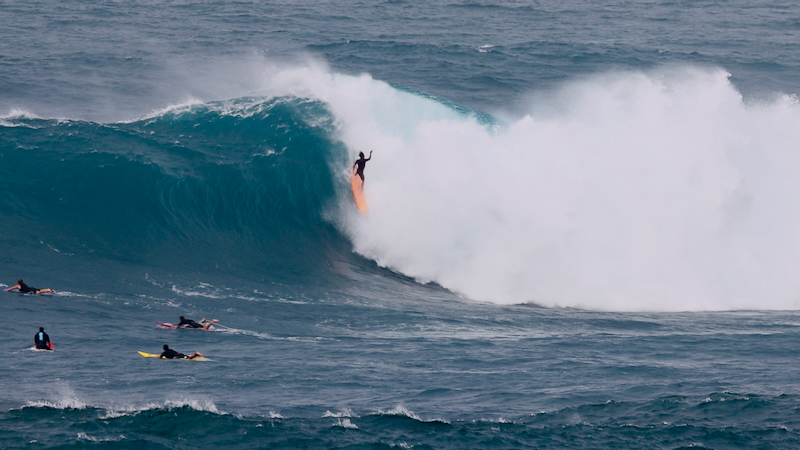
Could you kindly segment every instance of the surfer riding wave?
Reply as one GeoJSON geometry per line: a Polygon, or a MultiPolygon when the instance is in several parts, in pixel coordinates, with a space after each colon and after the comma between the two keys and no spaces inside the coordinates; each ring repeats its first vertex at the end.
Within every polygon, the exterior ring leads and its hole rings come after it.
{"type": "Polygon", "coordinates": [[[353,165],[353,169],[357,175],[361,178],[362,184],[362,188],[363,190],[364,178],[364,174],[363,172],[367,161],[371,160],[372,151],[371,149],[369,158],[365,158],[363,152],[359,152],[359,159],[355,161],[353,165]]]}

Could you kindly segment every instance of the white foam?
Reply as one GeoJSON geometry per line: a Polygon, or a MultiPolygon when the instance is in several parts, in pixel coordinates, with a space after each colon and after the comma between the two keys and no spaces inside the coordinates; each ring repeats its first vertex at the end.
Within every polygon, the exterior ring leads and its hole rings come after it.
{"type": "Polygon", "coordinates": [[[347,429],[358,429],[358,426],[354,424],[347,418],[337,418],[337,419],[332,426],[337,427],[339,427],[347,429]]]}
{"type": "Polygon", "coordinates": [[[407,417],[420,422],[425,422],[429,423],[433,422],[448,423],[450,422],[443,419],[438,418],[427,420],[421,418],[412,411],[408,410],[407,408],[402,405],[399,405],[389,410],[378,410],[377,413],[379,415],[394,416],[402,416],[407,417]]]}
{"type": "Polygon", "coordinates": [[[746,105],[724,70],[688,68],[607,74],[571,84],[539,100],[528,116],[511,120],[499,130],[464,117],[433,100],[401,92],[366,75],[350,77],[328,73],[324,67],[309,66],[271,75],[269,87],[274,93],[307,96],[325,101],[337,119],[341,138],[352,154],[341,170],[341,217],[334,219],[350,237],[357,253],[422,282],[435,282],[470,299],[508,304],[531,302],[545,306],[605,310],[660,311],[800,308],[800,209],[800,158],[794,130],[800,129],[800,108],[794,96],[779,96],[768,104],[746,105]],[[354,211],[346,179],[357,151],[376,150],[366,168],[365,190],[371,213],[365,217],[354,211]]]}
{"type": "Polygon", "coordinates": [[[358,416],[353,413],[350,409],[346,408],[344,410],[334,413],[328,410],[323,414],[323,418],[331,417],[336,418],[358,418],[358,416]]]}
{"type": "Polygon", "coordinates": [[[198,411],[209,412],[215,414],[226,414],[218,410],[215,404],[208,400],[182,399],[180,400],[170,400],[165,402],[164,406],[171,408],[175,408],[188,407],[198,411]]]}
{"type": "Polygon", "coordinates": [[[105,408],[105,413],[100,419],[106,419],[139,414],[140,412],[165,408],[174,409],[188,407],[197,411],[209,412],[214,414],[225,415],[226,413],[219,410],[214,403],[208,400],[196,399],[180,399],[178,400],[168,400],[163,403],[153,402],[149,402],[143,405],[125,405],[121,406],[117,405],[105,408]]]}
{"type": "Polygon", "coordinates": [[[40,119],[40,117],[33,113],[25,110],[15,108],[10,110],[6,115],[0,115],[0,119],[30,119],[28,120],[36,119],[40,119]]]}
{"type": "Polygon", "coordinates": [[[119,441],[125,439],[125,435],[120,435],[115,438],[98,438],[88,435],[84,432],[79,432],[77,436],[77,440],[87,440],[93,442],[114,442],[119,441]]]}
{"type": "Polygon", "coordinates": [[[64,385],[57,385],[53,387],[57,390],[56,399],[46,400],[27,401],[24,407],[46,407],[58,409],[83,409],[88,407],[87,403],[80,399],[72,389],[64,385]]]}
{"type": "Polygon", "coordinates": [[[154,119],[170,113],[177,114],[189,112],[195,107],[203,105],[203,101],[194,97],[190,97],[184,101],[166,106],[162,108],[155,109],[147,114],[130,119],[118,122],[119,123],[130,123],[154,119]]]}
{"type": "Polygon", "coordinates": [[[0,127],[5,127],[9,128],[18,127],[22,127],[34,129],[37,129],[38,127],[29,124],[16,122],[12,121],[15,119],[39,119],[39,117],[32,113],[24,110],[13,109],[5,115],[0,115],[0,127]]]}
{"type": "Polygon", "coordinates": [[[45,400],[27,401],[25,407],[46,407],[58,409],[82,409],[88,406],[87,404],[76,398],[64,398],[51,401],[45,400]]]}

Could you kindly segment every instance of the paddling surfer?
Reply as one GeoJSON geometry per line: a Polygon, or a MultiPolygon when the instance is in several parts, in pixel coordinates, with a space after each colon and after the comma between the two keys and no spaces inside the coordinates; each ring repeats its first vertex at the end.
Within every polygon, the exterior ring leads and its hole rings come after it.
{"type": "Polygon", "coordinates": [[[187,355],[176,351],[169,348],[167,344],[164,344],[163,349],[164,351],[160,354],[159,358],[166,359],[193,359],[197,357],[203,357],[204,355],[198,352],[191,355],[187,355]]]}
{"type": "Polygon", "coordinates": [[[205,318],[202,319],[200,323],[193,320],[184,318],[184,316],[179,316],[180,321],[177,325],[178,328],[201,328],[205,330],[209,330],[210,326],[218,321],[218,319],[214,319],[207,323],[205,318]]]}
{"type": "Polygon", "coordinates": [[[44,332],[44,328],[40,326],[39,332],[34,335],[34,341],[36,349],[45,350],[53,350],[50,346],[51,342],[49,336],[44,332]]]}
{"type": "Polygon", "coordinates": [[[371,160],[372,149],[369,157],[365,159],[363,152],[359,152],[359,159],[354,162],[353,166],[353,170],[355,170],[355,174],[361,178],[362,182],[362,190],[364,183],[364,174],[363,172],[367,161],[371,160]]]}
{"type": "Polygon", "coordinates": [[[7,288],[6,291],[18,290],[21,293],[33,293],[37,294],[52,293],[56,292],[52,289],[47,288],[43,289],[39,289],[26,285],[20,277],[17,285],[7,288]]]}

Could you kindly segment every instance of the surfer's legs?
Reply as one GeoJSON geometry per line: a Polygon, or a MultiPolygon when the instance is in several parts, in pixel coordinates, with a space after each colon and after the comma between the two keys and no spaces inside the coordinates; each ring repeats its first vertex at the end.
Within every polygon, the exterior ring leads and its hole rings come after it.
{"type": "Polygon", "coordinates": [[[54,293],[56,292],[52,289],[48,288],[44,289],[38,290],[37,289],[36,294],[50,293],[54,293]]]}
{"type": "Polygon", "coordinates": [[[204,330],[208,330],[208,328],[216,322],[219,322],[219,319],[215,319],[210,322],[206,323],[206,319],[204,316],[203,318],[200,322],[200,323],[204,330]]]}
{"type": "Polygon", "coordinates": [[[194,354],[187,357],[187,359],[193,359],[197,357],[203,357],[204,355],[198,352],[195,352],[194,354]]]}

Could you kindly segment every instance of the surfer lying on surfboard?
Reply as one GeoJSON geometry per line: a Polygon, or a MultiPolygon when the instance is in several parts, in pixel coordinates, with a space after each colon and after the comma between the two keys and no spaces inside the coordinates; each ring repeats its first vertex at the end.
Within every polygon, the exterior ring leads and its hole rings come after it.
{"type": "Polygon", "coordinates": [[[187,355],[176,351],[169,348],[167,344],[164,344],[163,348],[164,350],[159,357],[163,359],[193,359],[197,357],[203,357],[204,355],[198,352],[191,355],[187,355]]]}
{"type": "Polygon", "coordinates": [[[20,277],[17,285],[7,288],[6,291],[17,290],[22,293],[33,293],[37,294],[52,293],[56,292],[52,289],[47,288],[43,289],[39,289],[26,285],[20,277]]]}
{"type": "Polygon", "coordinates": [[[179,316],[180,322],[176,326],[176,328],[203,328],[204,330],[208,330],[212,324],[218,322],[218,319],[214,319],[207,323],[205,317],[199,323],[191,319],[185,319],[184,316],[179,316]]]}
{"type": "Polygon", "coordinates": [[[370,152],[370,157],[365,159],[363,152],[359,152],[359,159],[355,161],[353,165],[353,169],[356,173],[361,179],[362,183],[362,188],[363,190],[364,178],[364,174],[363,172],[367,161],[371,160],[372,149],[370,152]]]}

